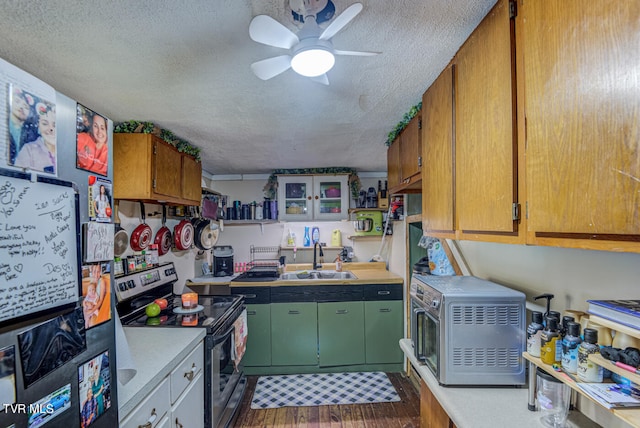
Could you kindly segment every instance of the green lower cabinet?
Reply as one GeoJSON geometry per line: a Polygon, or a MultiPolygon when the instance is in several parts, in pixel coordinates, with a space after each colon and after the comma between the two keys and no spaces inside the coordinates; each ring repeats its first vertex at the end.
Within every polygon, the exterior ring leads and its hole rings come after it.
{"type": "Polygon", "coordinates": [[[273,366],[318,365],[318,359],[317,303],[303,302],[305,303],[271,303],[271,357],[273,366]]]}
{"type": "Polygon", "coordinates": [[[244,365],[249,367],[258,366],[271,366],[271,316],[269,304],[246,304],[247,316],[247,329],[249,333],[247,339],[246,350],[243,359],[244,365]]]}
{"type": "Polygon", "coordinates": [[[365,363],[364,309],[364,302],[340,302],[318,303],[318,317],[319,359],[320,367],[361,364],[365,363]]]}
{"type": "Polygon", "coordinates": [[[399,300],[388,300],[386,301],[368,301],[364,302],[366,357],[366,364],[395,363],[401,363],[403,360],[403,354],[398,342],[403,336],[403,302],[399,300]]]}

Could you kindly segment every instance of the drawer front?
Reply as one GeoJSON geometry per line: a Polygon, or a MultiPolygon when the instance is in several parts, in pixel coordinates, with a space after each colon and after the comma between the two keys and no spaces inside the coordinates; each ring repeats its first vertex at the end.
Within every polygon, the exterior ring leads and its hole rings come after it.
{"type": "Polygon", "coordinates": [[[231,293],[233,294],[244,295],[245,299],[245,304],[267,304],[271,302],[271,296],[270,287],[231,287],[231,293]]]}
{"type": "Polygon", "coordinates": [[[188,389],[183,396],[179,398],[172,409],[171,416],[172,428],[202,428],[204,425],[204,374],[199,374],[194,380],[192,385],[188,389]]]}
{"type": "Polygon", "coordinates": [[[369,285],[364,285],[364,300],[369,301],[392,300],[403,300],[403,289],[402,284],[373,284],[369,285]]]}
{"type": "Polygon", "coordinates": [[[173,404],[187,387],[194,381],[199,373],[203,372],[204,366],[204,349],[201,341],[200,344],[184,359],[176,367],[170,374],[171,390],[171,404],[173,404]]]}
{"type": "Polygon", "coordinates": [[[120,428],[137,428],[144,425],[148,422],[155,428],[161,421],[164,415],[168,413],[170,409],[170,383],[168,378],[165,378],[145,399],[124,418],[120,424],[120,428]]]}

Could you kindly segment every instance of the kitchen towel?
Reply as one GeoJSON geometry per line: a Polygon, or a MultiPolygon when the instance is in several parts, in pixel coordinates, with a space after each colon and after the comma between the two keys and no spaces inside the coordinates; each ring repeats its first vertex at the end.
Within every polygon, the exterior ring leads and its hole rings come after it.
{"type": "Polygon", "coordinates": [[[244,354],[246,349],[247,337],[247,311],[245,308],[238,318],[234,323],[234,333],[233,338],[232,357],[236,371],[238,370],[238,366],[244,354]]]}
{"type": "Polygon", "coordinates": [[[381,372],[349,372],[341,373],[305,374],[273,376],[261,376],[258,380],[251,404],[251,409],[262,409],[292,406],[313,406],[339,404],[358,404],[401,401],[398,394],[385,373],[381,372]]]}

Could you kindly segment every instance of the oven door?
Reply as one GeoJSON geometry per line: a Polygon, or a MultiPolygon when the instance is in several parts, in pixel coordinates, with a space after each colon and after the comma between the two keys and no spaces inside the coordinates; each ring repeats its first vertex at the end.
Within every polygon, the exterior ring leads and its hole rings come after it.
{"type": "Polygon", "coordinates": [[[207,336],[207,355],[210,359],[210,383],[207,387],[208,402],[211,406],[208,427],[226,427],[230,425],[241,403],[246,385],[246,379],[243,373],[242,361],[236,366],[232,358],[233,339],[235,330],[232,323],[227,329],[207,336]]]}
{"type": "Polygon", "coordinates": [[[440,375],[440,363],[439,359],[440,351],[440,322],[424,308],[421,303],[411,297],[411,333],[416,359],[427,366],[438,380],[440,375]]]}

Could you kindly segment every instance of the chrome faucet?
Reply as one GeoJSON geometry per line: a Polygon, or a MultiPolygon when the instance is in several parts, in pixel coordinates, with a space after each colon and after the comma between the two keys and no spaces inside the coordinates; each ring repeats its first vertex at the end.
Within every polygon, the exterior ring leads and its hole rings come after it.
{"type": "Polygon", "coordinates": [[[322,246],[319,242],[315,242],[314,244],[313,261],[312,269],[314,270],[321,269],[322,267],[323,259],[324,255],[323,253],[322,246]],[[316,252],[316,247],[319,247],[319,253],[320,263],[317,263],[316,252]]]}

